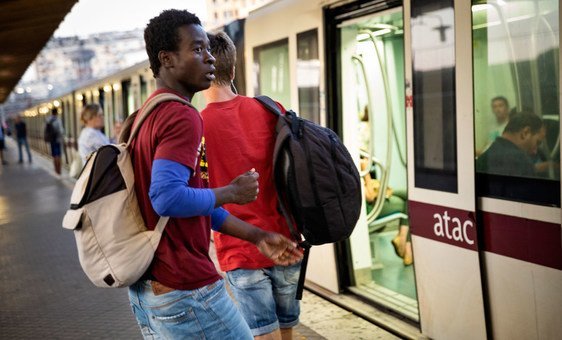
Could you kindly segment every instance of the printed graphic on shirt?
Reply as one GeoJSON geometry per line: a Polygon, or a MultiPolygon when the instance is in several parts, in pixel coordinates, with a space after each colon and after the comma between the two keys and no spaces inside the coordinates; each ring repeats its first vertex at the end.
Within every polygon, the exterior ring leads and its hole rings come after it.
{"type": "Polygon", "coordinates": [[[208,181],[209,177],[208,172],[208,164],[206,154],[205,139],[203,136],[202,139],[199,149],[200,159],[200,167],[201,179],[207,181],[208,181]]]}

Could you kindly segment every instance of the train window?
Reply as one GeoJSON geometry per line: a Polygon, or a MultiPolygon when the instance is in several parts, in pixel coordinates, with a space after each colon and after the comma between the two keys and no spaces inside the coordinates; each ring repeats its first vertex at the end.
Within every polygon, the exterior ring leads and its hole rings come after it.
{"type": "Polygon", "coordinates": [[[256,80],[255,83],[254,95],[267,95],[289,108],[291,104],[290,87],[289,66],[288,43],[288,38],[268,44],[256,47],[253,52],[254,58],[254,75],[256,80]]]}
{"type": "Polygon", "coordinates": [[[120,117],[115,117],[115,121],[124,121],[130,114],[134,112],[135,108],[134,95],[134,91],[131,90],[131,80],[125,80],[121,82],[122,96],[122,111],[120,117]]]}
{"type": "Polygon", "coordinates": [[[320,63],[318,49],[318,33],[317,28],[309,31],[297,34],[297,81],[299,104],[299,113],[302,117],[320,124],[320,101],[319,97],[320,87],[320,63]]]}
{"type": "Polygon", "coordinates": [[[147,84],[146,80],[144,76],[140,76],[140,87],[141,103],[143,103],[147,100],[148,96],[147,84]]]}
{"type": "Polygon", "coordinates": [[[105,102],[105,93],[103,89],[104,88],[99,88],[98,91],[99,94],[98,99],[99,105],[103,108],[104,108],[105,102]]]}
{"type": "Polygon", "coordinates": [[[456,127],[455,88],[454,15],[453,0],[413,0],[411,25],[412,37],[413,72],[414,148],[415,187],[417,187],[457,193],[456,127]]]}
{"type": "Polygon", "coordinates": [[[559,147],[560,133],[559,110],[559,0],[529,0],[481,1],[473,1],[472,11],[473,25],[474,114],[475,118],[475,149],[478,195],[549,205],[560,206],[560,152],[559,147]]]}

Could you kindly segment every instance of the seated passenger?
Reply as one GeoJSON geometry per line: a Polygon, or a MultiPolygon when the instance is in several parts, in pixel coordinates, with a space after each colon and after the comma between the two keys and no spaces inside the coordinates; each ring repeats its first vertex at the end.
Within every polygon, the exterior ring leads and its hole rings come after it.
{"type": "MultiPolygon", "coordinates": [[[[403,259],[403,263],[407,266],[413,264],[413,256],[411,238],[409,231],[409,222],[407,218],[400,218],[400,225],[398,233],[391,242],[397,255],[403,259]]],[[[377,217],[382,217],[399,212],[408,215],[407,196],[405,192],[401,193],[395,192],[390,188],[386,188],[385,199],[382,209],[377,217]]],[[[380,192],[380,181],[372,177],[368,172],[364,177],[365,198],[367,205],[367,214],[371,212],[374,203],[380,192]]],[[[367,159],[361,159],[360,163],[362,171],[368,167],[367,159]]]]}
{"type": "Polygon", "coordinates": [[[476,160],[476,171],[480,172],[510,176],[527,177],[533,177],[536,175],[535,166],[531,158],[537,154],[538,147],[544,138],[543,123],[541,119],[535,114],[531,112],[520,112],[512,116],[504,131],[480,157],[476,160]]]}
{"type": "Polygon", "coordinates": [[[509,121],[510,115],[509,105],[508,101],[505,97],[501,96],[496,96],[491,101],[491,108],[496,120],[495,124],[491,128],[488,134],[488,138],[484,147],[476,152],[477,157],[489,148],[491,144],[495,141],[497,137],[501,136],[503,132],[509,121]]]}

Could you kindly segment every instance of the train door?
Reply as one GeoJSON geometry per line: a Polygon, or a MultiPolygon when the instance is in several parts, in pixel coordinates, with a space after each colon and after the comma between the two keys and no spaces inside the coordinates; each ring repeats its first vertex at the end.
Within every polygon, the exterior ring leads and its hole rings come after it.
{"type": "Polygon", "coordinates": [[[560,203],[560,37],[559,30],[560,4],[558,0],[521,0],[491,1],[472,1],[475,140],[477,200],[480,220],[479,229],[483,231],[483,255],[491,337],[498,339],[559,339],[562,332],[562,250],[560,203]],[[513,138],[523,130],[533,143],[522,143],[513,138]],[[515,152],[510,155],[509,148],[515,152]]]}
{"type": "Polygon", "coordinates": [[[405,22],[406,44],[409,48],[406,67],[407,91],[406,99],[408,123],[409,166],[408,171],[410,201],[409,208],[413,248],[415,256],[416,280],[422,333],[436,339],[483,339],[487,337],[480,257],[475,211],[474,124],[472,112],[473,103],[471,43],[472,39],[470,2],[461,0],[413,0],[404,2],[405,16],[411,18],[405,22]]]}
{"type": "Polygon", "coordinates": [[[357,161],[361,174],[364,196],[362,214],[349,242],[352,266],[348,289],[354,293],[374,301],[413,320],[418,320],[418,309],[413,262],[413,256],[409,233],[407,178],[406,123],[404,100],[404,32],[402,7],[397,7],[339,22],[335,33],[340,44],[337,61],[339,67],[342,121],[341,125],[343,141],[357,161]]]}

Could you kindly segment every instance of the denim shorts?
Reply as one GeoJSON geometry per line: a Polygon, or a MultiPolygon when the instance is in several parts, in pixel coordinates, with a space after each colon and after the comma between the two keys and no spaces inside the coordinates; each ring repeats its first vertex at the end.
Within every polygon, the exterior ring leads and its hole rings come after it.
{"type": "Polygon", "coordinates": [[[227,277],[233,294],[243,315],[251,329],[254,336],[264,335],[272,332],[279,328],[290,328],[296,326],[299,321],[300,308],[299,301],[295,299],[296,290],[300,271],[300,263],[290,266],[276,266],[257,270],[239,269],[227,272],[227,277]]]}
{"type": "Polygon", "coordinates": [[[221,279],[213,283],[195,290],[175,290],[159,295],[154,295],[149,281],[140,281],[129,287],[129,297],[133,312],[141,329],[144,339],[230,339],[234,340],[243,339],[254,339],[247,324],[225,289],[225,281],[221,279]]]}
{"type": "Polygon", "coordinates": [[[51,154],[54,158],[55,157],[61,156],[61,144],[58,142],[52,142],[50,143],[51,149],[51,154]]]}

